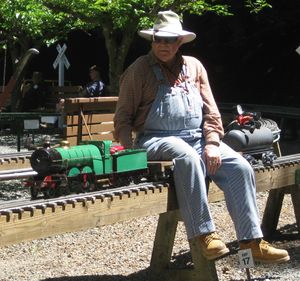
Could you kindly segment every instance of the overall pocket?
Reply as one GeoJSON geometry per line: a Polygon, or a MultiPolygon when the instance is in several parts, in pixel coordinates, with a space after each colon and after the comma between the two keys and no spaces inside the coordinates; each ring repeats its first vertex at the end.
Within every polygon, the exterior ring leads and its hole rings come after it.
{"type": "Polygon", "coordinates": [[[186,94],[181,89],[177,88],[172,88],[172,91],[168,91],[162,98],[160,104],[160,116],[161,118],[176,119],[184,118],[186,114],[186,106],[184,101],[184,97],[186,94]]]}

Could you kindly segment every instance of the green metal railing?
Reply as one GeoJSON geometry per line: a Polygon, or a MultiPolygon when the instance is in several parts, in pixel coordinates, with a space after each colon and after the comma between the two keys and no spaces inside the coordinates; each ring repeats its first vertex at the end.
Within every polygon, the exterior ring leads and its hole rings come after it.
{"type": "Polygon", "coordinates": [[[3,130],[7,125],[10,129],[10,133],[17,136],[17,150],[20,151],[21,147],[21,136],[27,134],[60,133],[61,129],[55,126],[50,126],[50,128],[44,127],[40,125],[44,123],[43,120],[48,118],[53,119],[61,117],[61,113],[45,112],[5,112],[0,114],[0,125],[3,130]]]}

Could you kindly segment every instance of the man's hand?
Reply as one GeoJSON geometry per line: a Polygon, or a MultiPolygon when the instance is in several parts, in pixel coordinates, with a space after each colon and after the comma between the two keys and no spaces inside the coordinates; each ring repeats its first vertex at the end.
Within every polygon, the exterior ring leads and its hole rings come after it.
{"type": "Polygon", "coordinates": [[[207,170],[209,175],[214,175],[221,164],[221,157],[220,150],[218,146],[214,144],[208,144],[205,146],[204,153],[204,160],[206,164],[207,170]]]}

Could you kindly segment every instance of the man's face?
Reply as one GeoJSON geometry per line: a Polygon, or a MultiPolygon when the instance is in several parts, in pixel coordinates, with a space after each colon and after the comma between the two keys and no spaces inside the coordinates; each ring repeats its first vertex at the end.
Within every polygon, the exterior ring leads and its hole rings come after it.
{"type": "Polygon", "coordinates": [[[92,80],[93,81],[99,79],[99,75],[97,71],[93,70],[92,69],[89,73],[91,81],[92,80]]]}
{"type": "Polygon", "coordinates": [[[166,63],[172,61],[181,45],[182,39],[181,37],[156,37],[154,36],[152,43],[152,50],[155,56],[161,61],[166,63]]]}

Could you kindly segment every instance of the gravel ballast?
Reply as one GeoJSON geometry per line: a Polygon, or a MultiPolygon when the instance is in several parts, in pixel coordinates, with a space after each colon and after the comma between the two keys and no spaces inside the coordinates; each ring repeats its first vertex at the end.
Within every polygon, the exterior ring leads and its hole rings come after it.
{"type": "MultiPolygon", "coordinates": [[[[149,267],[158,216],[149,216],[120,223],[73,233],[69,233],[3,247],[0,252],[0,281],[30,281],[53,280],[61,281],[78,280],[107,281],[124,280],[145,281],[149,275],[149,267]]],[[[220,235],[231,249],[232,254],[216,262],[219,280],[246,280],[246,273],[244,269],[239,269],[238,258],[236,251],[235,235],[231,221],[226,210],[224,202],[211,203],[213,215],[220,235]]],[[[283,281],[300,280],[300,242],[298,236],[298,240],[294,239],[274,242],[278,246],[288,250],[291,257],[290,262],[277,265],[257,265],[249,270],[253,280],[278,280],[283,281]]],[[[184,262],[189,261],[189,249],[183,224],[179,223],[174,248],[173,259],[176,267],[184,267],[184,262]]],[[[284,200],[282,213],[280,217],[279,227],[295,232],[295,221],[290,198],[287,194],[284,200]]],[[[259,193],[258,198],[258,204],[262,210],[267,197],[267,193],[259,193]]]]}
{"type": "MultiPolygon", "coordinates": [[[[97,228],[90,229],[73,233],[68,233],[2,247],[0,251],[0,281],[110,281],[142,281],[149,280],[149,267],[158,216],[149,216],[97,228]]],[[[277,246],[288,250],[291,258],[290,262],[274,265],[268,265],[256,264],[254,268],[250,269],[251,280],[264,281],[300,281],[300,242],[290,195],[285,195],[278,227],[282,232],[292,234],[272,243],[277,246]]],[[[229,247],[231,251],[230,255],[217,261],[216,264],[219,280],[230,281],[238,281],[247,280],[246,270],[239,268],[236,239],[233,225],[229,216],[224,202],[211,203],[211,209],[219,234],[229,247]]],[[[189,248],[183,223],[180,222],[177,231],[172,260],[174,267],[181,267],[190,262],[189,248]]],[[[262,192],[256,195],[261,216],[267,199],[267,192],[262,192]]],[[[0,181],[0,193],[8,183],[0,181]]],[[[9,182],[16,187],[20,187],[19,181],[9,182]]],[[[17,197],[22,196],[22,191],[12,193],[17,197]]]]}

